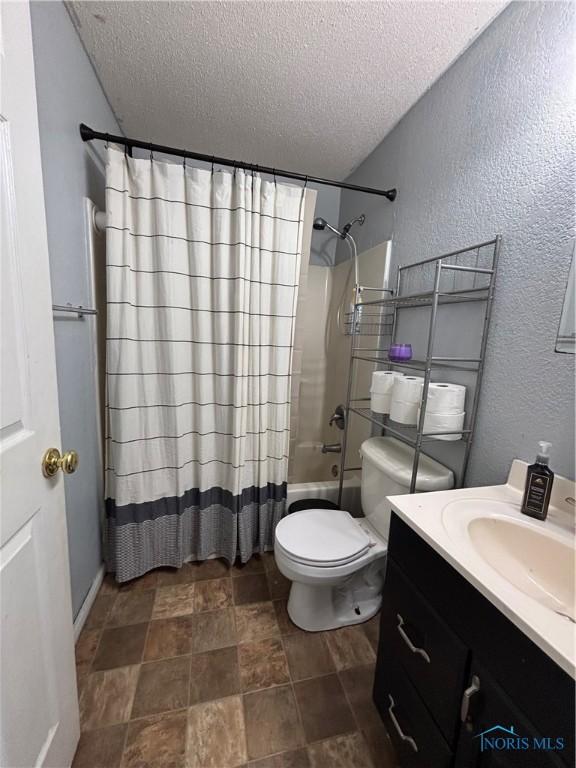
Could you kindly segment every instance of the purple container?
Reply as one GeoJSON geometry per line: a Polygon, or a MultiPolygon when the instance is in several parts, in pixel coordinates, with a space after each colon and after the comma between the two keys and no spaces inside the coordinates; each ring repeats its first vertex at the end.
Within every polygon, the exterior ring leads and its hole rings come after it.
{"type": "Polygon", "coordinates": [[[389,360],[393,362],[404,362],[408,361],[412,359],[412,348],[411,344],[391,344],[388,354],[389,360]]]}

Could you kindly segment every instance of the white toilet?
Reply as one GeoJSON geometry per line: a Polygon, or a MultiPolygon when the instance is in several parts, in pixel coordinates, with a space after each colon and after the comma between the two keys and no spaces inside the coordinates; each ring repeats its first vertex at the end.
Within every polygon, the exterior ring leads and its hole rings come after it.
{"type": "MultiPolygon", "coordinates": [[[[300,628],[310,631],[323,631],[366,621],[378,612],[381,603],[390,519],[390,508],[386,496],[409,493],[414,450],[409,446],[391,437],[373,437],[363,442],[360,452],[362,459],[361,498],[364,518],[353,518],[347,511],[328,509],[310,509],[296,512],[282,519],[276,528],[274,553],[278,568],[292,583],[287,608],[291,619],[300,628]]],[[[453,472],[425,455],[421,454],[416,485],[418,491],[434,491],[450,489],[454,483],[453,472]]]]}

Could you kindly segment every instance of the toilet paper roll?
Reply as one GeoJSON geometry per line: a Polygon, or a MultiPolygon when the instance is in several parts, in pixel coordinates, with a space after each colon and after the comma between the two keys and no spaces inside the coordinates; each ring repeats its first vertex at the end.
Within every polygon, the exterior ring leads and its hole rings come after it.
{"type": "Polygon", "coordinates": [[[415,376],[403,376],[395,379],[392,390],[392,401],[398,401],[404,403],[413,403],[420,404],[423,384],[423,378],[415,376]]]}
{"type": "Polygon", "coordinates": [[[404,375],[399,372],[386,370],[388,371],[376,371],[372,373],[371,393],[389,394],[392,390],[395,379],[404,375]]]}
{"type": "Polygon", "coordinates": [[[464,412],[466,392],[465,386],[450,383],[434,382],[429,385],[427,401],[427,413],[434,413],[457,414],[464,412]]]}
{"type": "Polygon", "coordinates": [[[390,412],[391,402],[391,393],[384,394],[371,390],[371,403],[370,408],[372,412],[382,414],[387,414],[390,412]]]}
{"type": "Polygon", "coordinates": [[[395,399],[392,397],[390,408],[390,419],[396,422],[407,425],[416,425],[418,420],[419,402],[412,403],[395,399]]]}
{"type": "MultiPolygon", "coordinates": [[[[451,414],[429,413],[427,411],[425,417],[423,434],[438,433],[445,429],[448,433],[464,428],[465,412],[451,414]]],[[[455,434],[439,435],[435,439],[446,441],[456,441],[461,439],[462,435],[460,432],[455,434]]]]}

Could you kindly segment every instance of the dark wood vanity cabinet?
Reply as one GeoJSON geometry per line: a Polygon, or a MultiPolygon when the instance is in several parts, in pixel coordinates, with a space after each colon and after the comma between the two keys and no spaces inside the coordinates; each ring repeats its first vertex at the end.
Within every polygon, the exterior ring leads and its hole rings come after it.
{"type": "Polygon", "coordinates": [[[409,527],[393,514],[390,532],[387,570],[381,616],[379,647],[373,698],[388,728],[402,768],[574,768],[574,681],[409,527]],[[509,738],[509,749],[494,749],[485,739],[509,738]],[[564,749],[558,749],[557,739],[563,739],[564,749]],[[493,728],[483,741],[480,734],[493,728]]]}

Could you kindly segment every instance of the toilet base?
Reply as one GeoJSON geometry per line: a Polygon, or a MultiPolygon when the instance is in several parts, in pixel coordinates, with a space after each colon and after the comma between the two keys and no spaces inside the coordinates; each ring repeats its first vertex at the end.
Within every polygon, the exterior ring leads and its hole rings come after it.
{"type": "Polygon", "coordinates": [[[324,631],[366,622],[378,612],[382,601],[382,585],[379,579],[371,579],[369,584],[365,579],[353,578],[337,586],[320,586],[297,582],[292,583],[288,601],[287,610],[292,622],[301,629],[312,632],[324,631]]]}

